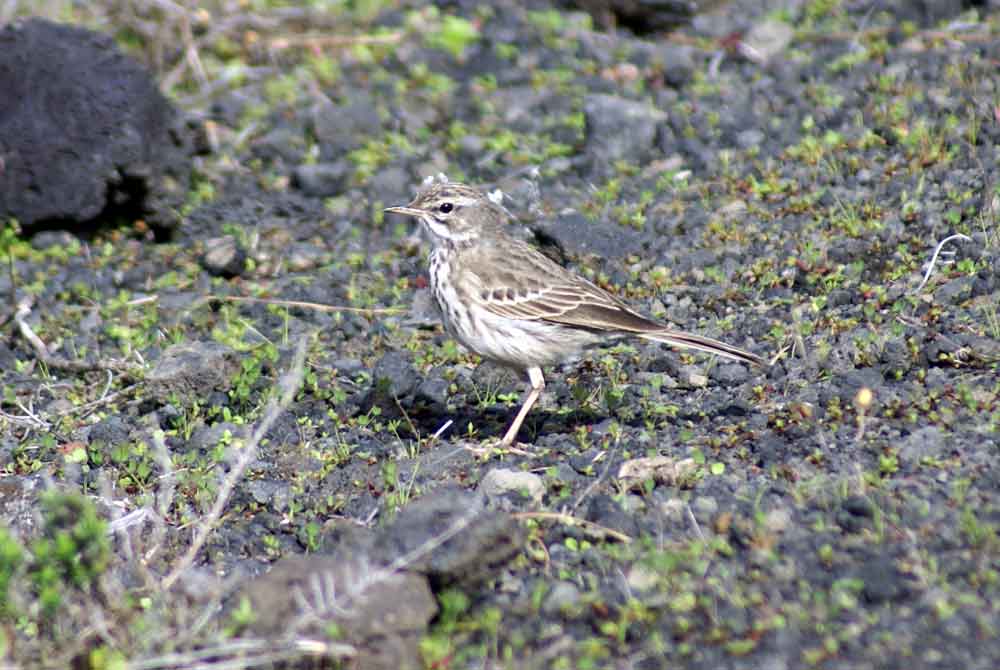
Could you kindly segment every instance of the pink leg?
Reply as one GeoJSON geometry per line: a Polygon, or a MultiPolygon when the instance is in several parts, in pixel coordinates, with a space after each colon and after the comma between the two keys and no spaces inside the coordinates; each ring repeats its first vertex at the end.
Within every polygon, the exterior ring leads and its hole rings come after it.
{"type": "Polygon", "coordinates": [[[531,386],[518,413],[501,441],[501,446],[511,446],[514,442],[518,432],[522,424],[528,413],[538,399],[545,386],[545,382],[541,368],[537,367],[532,367],[527,370],[531,386]]]}

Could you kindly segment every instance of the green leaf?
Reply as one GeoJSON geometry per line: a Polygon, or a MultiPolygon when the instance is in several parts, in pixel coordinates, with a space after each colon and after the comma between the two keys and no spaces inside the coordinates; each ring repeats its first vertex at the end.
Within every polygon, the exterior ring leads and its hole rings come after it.
{"type": "Polygon", "coordinates": [[[474,24],[466,19],[455,16],[445,16],[442,22],[440,30],[429,34],[427,40],[429,46],[448,52],[458,59],[462,57],[467,47],[479,40],[479,30],[474,24]]]}

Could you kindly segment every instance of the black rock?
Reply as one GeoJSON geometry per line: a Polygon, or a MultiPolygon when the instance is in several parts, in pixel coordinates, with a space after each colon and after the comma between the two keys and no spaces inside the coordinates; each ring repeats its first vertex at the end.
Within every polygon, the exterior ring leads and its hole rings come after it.
{"type": "Polygon", "coordinates": [[[601,162],[609,165],[618,160],[636,161],[639,157],[647,154],[655,145],[658,125],[667,119],[666,113],[647,104],[608,94],[591,94],[584,98],[584,111],[588,149],[597,155],[601,162]]]}
{"type": "Polygon", "coordinates": [[[161,402],[169,402],[172,395],[181,398],[204,398],[217,389],[228,389],[240,366],[237,354],[230,348],[219,343],[207,341],[173,345],[165,350],[146,378],[146,383],[151,395],[161,402]]]}
{"type": "Polygon", "coordinates": [[[845,532],[856,533],[871,525],[871,521],[874,516],[874,507],[868,499],[861,496],[851,496],[844,501],[836,515],[836,520],[838,524],[845,532]]]}
{"type": "Polygon", "coordinates": [[[695,68],[694,59],[694,50],[691,46],[659,41],[652,42],[633,40],[630,56],[630,60],[640,67],[649,68],[660,75],[665,83],[674,87],[681,87],[691,80],[695,68]]]}
{"type": "Polygon", "coordinates": [[[864,368],[862,369],[852,370],[846,374],[840,381],[840,394],[841,400],[847,403],[852,403],[861,389],[866,388],[875,391],[883,385],[883,377],[881,371],[874,368],[864,368]]]}
{"type": "Polygon", "coordinates": [[[515,520],[507,514],[486,509],[483,497],[457,488],[439,489],[408,505],[400,511],[394,522],[383,532],[376,545],[383,555],[391,560],[400,556],[413,556],[409,569],[426,574],[435,588],[453,584],[472,584],[493,576],[497,568],[518,552],[523,541],[523,533],[515,520]],[[427,551],[420,552],[421,547],[426,547],[427,551]]]}
{"type": "Polygon", "coordinates": [[[873,503],[867,498],[862,496],[854,495],[847,498],[842,504],[842,508],[849,513],[854,516],[865,518],[874,518],[875,510],[873,503]]]}
{"type": "Polygon", "coordinates": [[[109,446],[113,446],[121,444],[128,441],[131,429],[129,425],[122,417],[115,415],[111,415],[106,417],[90,428],[88,434],[88,441],[92,444],[100,443],[109,446]]]}
{"type": "Polygon", "coordinates": [[[298,164],[307,152],[307,148],[304,136],[299,129],[286,125],[275,128],[253,142],[252,149],[254,156],[268,161],[283,162],[289,164],[298,164]]]}
{"type": "Polygon", "coordinates": [[[883,371],[886,377],[897,374],[902,374],[910,370],[913,365],[913,358],[907,345],[903,340],[888,340],[880,355],[880,361],[883,365],[883,371]]]}
{"type": "Polygon", "coordinates": [[[331,367],[336,370],[338,375],[349,377],[355,375],[365,369],[363,362],[357,359],[349,358],[339,358],[332,362],[331,367]]]}
{"type": "Polygon", "coordinates": [[[328,197],[341,194],[346,189],[351,172],[350,167],[345,161],[335,161],[337,162],[298,165],[294,170],[292,176],[292,184],[308,196],[317,197],[328,197]]]}
{"type": "Polygon", "coordinates": [[[438,608],[425,577],[411,572],[399,571],[376,572],[372,567],[372,558],[366,554],[363,547],[350,544],[338,547],[335,555],[294,556],[283,559],[267,574],[249,581],[243,591],[255,614],[251,629],[259,635],[280,640],[290,635],[322,635],[335,625],[339,639],[353,645],[352,659],[358,666],[378,670],[415,670],[419,665],[414,659],[419,658],[419,641],[438,608]]]}
{"type": "Polygon", "coordinates": [[[325,99],[313,108],[311,118],[311,130],[319,143],[321,160],[326,161],[339,159],[348,152],[361,146],[366,137],[373,135],[381,128],[374,101],[367,93],[358,92],[352,100],[343,105],[336,105],[325,99]]]}
{"type": "Polygon", "coordinates": [[[14,369],[18,359],[14,352],[7,345],[5,341],[0,341],[0,369],[5,370],[14,369]]]}
{"type": "Polygon", "coordinates": [[[93,222],[97,217],[142,218],[161,229],[173,228],[187,191],[191,148],[177,114],[144,68],[119,51],[110,37],[79,28],[35,18],[0,30],[0,156],[4,156],[0,177],[0,219],[15,217],[23,224],[69,225],[93,222]]]}
{"type": "Polygon", "coordinates": [[[421,381],[416,390],[416,397],[421,400],[441,405],[446,405],[448,400],[450,384],[447,380],[439,376],[428,377],[421,381]]]}
{"type": "Polygon", "coordinates": [[[410,190],[413,180],[409,173],[404,168],[392,166],[380,171],[373,176],[368,184],[373,200],[379,201],[387,205],[398,205],[410,201],[410,190]]]}
{"type": "Polygon", "coordinates": [[[672,30],[688,23],[701,7],[707,5],[712,0],[573,0],[565,3],[580,8],[591,13],[599,24],[606,28],[617,26],[628,28],[638,34],[646,34],[652,32],[672,30]]]}
{"type": "Polygon", "coordinates": [[[973,278],[967,276],[957,278],[950,281],[935,289],[934,294],[936,299],[946,303],[958,304],[963,302],[971,297],[973,285],[973,278]]]}
{"type": "Polygon", "coordinates": [[[906,577],[902,574],[889,557],[873,557],[863,563],[857,576],[863,581],[862,597],[866,602],[875,604],[900,600],[906,597],[911,591],[911,587],[906,577]]]}
{"type": "Polygon", "coordinates": [[[31,244],[34,249],[41,250],[52,248],[65,248],[72,243],[75,238],[69,233],[65,231],[55,230],[42,230],[31,237],[31,244]]]}
{"type": "Polygon", "coordinates": [[[232,444],[236,441],[244,441],[250,438],[250,430],[245,426],[240,426],[227,422],[220,422],[207,427],[203,426],[194,430],[186,446],[190,450],[195,450],[206,453],[216,448],[221,444],[226,445],[232,444]]]}
{"type": "Polygon", "coordinates": [[[637,537],[639,533],[639,526],[634,516],[626,513],[614,499],[605,494],[596,494],[590,501],[587,508],[586,519],[601,526],[612,529],[633,537],[637,537]]]}
{"type": "Polygon", "coordinates": [[[972,5],[981,4],[970,0],[888,0],[880,9],[892,13],[898,26],[905,21],[910,21],[924,27],[929,27],[952,18],[958,15],[972,5]]]}
{"type": "Polygon", "coordinates": [[[558,249],[558,255],[565,253],[574,258],[591,255],[612,259],[620,258],[640,251],[642,246],[640,237],[632,231],[614,224],[590,221],[577,211],[541,221],[535,235],[545,245],[555,245],[558,249]]]}
{"type": "Polygon", "coordinates": [[[246,252],[239,244],[234,236],[228,235],[222,237],[212,238],[205,241],[205,249],[200,259],[202,266],[210,275],[226,278],[232,278],[240,275],[246,269],[246,252]]]}
{"type": "Polygon", "coordinates": [[[420,377],[412,365],[410,357],[398,351],[389,351],[374,366],[372,373],[376,388],[387,393],[392,397],[401,398],[410,394],[417,386],[420,381],[420,377]]]}
{"type": "Polygon", "coordinates": [[[947,456],[952,449],[947,438],[938,426],[926,426],[915,429],[898,443],[899,457],[905,462],[915,464],[926,458],[940,459],[947,456]]]}
{"type": "MultiPolygon", "coordinates": [[[[734,362],[727,362],[713,366],[710,372],[710,377],[715,381],[725,386],[732,386],[746,381],[750,375],[750,368],[746,365],[734,362]]],[[[747,413],[744,410],[743,414],[747,413]]]]}

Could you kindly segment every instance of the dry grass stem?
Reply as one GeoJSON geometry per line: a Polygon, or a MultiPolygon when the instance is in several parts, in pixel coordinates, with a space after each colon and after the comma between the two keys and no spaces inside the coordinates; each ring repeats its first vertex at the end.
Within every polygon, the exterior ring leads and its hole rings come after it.
{"type": "Polygon", "coordinates": [[[223,482],[212,508],[199,524],[194,540],[188,550],[162,582],[163,590],[169,590],[185,570],[189,568],[221,517],[223,511],[233,491],[256,454],[259,444],[276,420],[291,403],[303,383],[307,346],[310,336],[303,336],[298,342],[291,365],[278,384],[281,394],[279,398],[272,398],[269,402],[262,418],[255,429],[249,441],[242,449],[239,458],[223,482]]]}

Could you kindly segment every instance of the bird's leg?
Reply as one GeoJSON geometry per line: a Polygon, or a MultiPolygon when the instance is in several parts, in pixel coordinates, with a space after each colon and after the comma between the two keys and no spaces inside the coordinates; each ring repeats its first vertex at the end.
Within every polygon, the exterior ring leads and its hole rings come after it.
{"type": "Polygon", "coordinates": [[[508,447],[512,445],[523,422],[528,413],[540,396],[545,386],[544,376],[540,367],[535,366],[527,370],[530,383],[530,388],[519,411],[501,441],[501,446],[508,447]]]}

